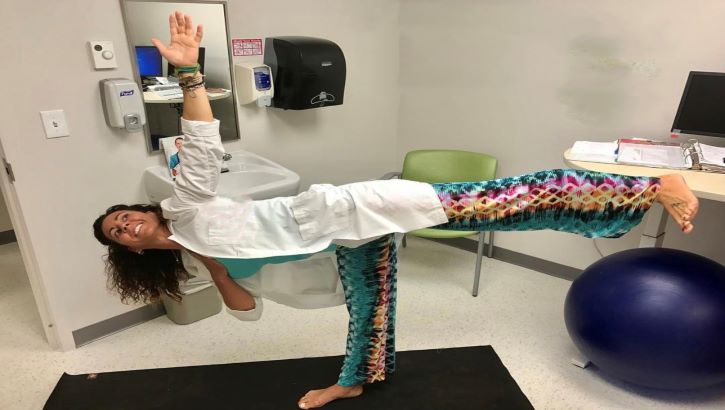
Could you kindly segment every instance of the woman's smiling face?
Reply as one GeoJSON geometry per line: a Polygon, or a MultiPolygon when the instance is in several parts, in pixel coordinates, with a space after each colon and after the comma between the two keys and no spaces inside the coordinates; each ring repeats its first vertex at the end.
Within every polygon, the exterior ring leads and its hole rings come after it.
{"type": "Polygon", "coordinates": [[[105,236],[109,239],[119,244],[137,249],[144,249],[151,246],[157,236],[156,234],[161,225],[157,215],[153,212],[144,212],[128,210],[120,210],[112,213],[105,217],[102,223],[102,229],[105,236]]]}

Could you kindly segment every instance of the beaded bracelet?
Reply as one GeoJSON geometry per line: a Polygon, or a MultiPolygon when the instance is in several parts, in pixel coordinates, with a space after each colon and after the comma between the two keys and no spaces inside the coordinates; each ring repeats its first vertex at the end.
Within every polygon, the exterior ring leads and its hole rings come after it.
{"type": "Polygon", "coordinates": [[[188,77],[182,78],[179,82],[179,86],[183,90],[192,90],[200,87],[204,85],[205,81],[204,82],[204,77],[188,77]]]}
{"type": "Polygon", "coordinates": [[[205,87],[205,83],[203,81],[201,82],[190,85],[182,87],[181,87],[183,91],[190,92],[200,88],[205,87]]]}
{"type": "Polygon", "coordinates": [[[196,76],[192,76],[184,77],[179,79],[179,85],[182,89],[186,88],[195,87],[199,84],[203,84],[204,82],[204,76],[202,75],[197,76],[195,75],[196,76]]]}
{"type": "Polygon", "coordinates": [[[204,75],[198,75],[200,76],[193,75],[195,76],[191,76],[180,78],[179,82],[179,86],[181,87],[184,92],[188,92],[190,96],[195,97],[194,91],[199,88],[205,87],[204,75]]]}

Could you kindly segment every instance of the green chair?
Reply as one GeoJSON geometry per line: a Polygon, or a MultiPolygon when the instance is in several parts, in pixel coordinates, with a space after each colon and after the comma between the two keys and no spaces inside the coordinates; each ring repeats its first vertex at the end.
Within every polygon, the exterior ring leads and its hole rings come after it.
{"type": "MultiPolygon", "coordinates": [[[[439,183],[490,180],[495,178],[497,165],[497,158],[482,153],[454,150],[418,150],[408,152],[404,160],[402,173],[397,174],[401,179],[405,179],[431,183],[439,183]]],[[[478,235],[478,248],[473,288],[472,293],[473,297],[478,296],[481,265],[484,245],[484,232],[470,231],[452,231],[426,228],[410,232],[406,234],[426,238],[443,239],[465,237],[478,235]]],[[[493,232],[489,232],[488,250],[487,256],[492,258],[493,246],[493,232]]],[[[403,248],[407,245],[405,235],[403,241],[403,248]]],[[[394,174],[386,174],[390,176],[394,174]]]]}

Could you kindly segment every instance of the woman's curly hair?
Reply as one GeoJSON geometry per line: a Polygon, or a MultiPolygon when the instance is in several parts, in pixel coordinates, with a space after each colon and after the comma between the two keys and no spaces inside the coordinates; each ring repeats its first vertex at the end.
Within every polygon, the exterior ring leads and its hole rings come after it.
{"type": "Polygon", "coordinates": [[[146,302],[158,300],[162,292],[176,300],[181,300],[182,293],[179,288],[179,281],[188,279],[189,275],[184,268],[180,258],[180,251],[176,250],[150,249],[144,251],[142,255],[131,251],[125,246],[108,239],[104,234],[101,226],[103,221],[109,214],[121,210],[126,210],[144,212],[153,211],[158,217],[161,224],[166,222],[159,206],[142,204],[128,205],[113,205],[96,219],[93,225],[94,236],[102,244],[108,246],[108,253],[104,258],[106,272],[108,276],[108,285],[109,289],[118,293],[124,303],[132,302],[146,302]]]}

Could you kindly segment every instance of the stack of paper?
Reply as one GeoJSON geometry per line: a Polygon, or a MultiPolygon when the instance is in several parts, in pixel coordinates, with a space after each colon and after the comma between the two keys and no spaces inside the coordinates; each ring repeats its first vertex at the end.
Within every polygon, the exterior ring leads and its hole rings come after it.
{"type": "Polygon", "coordinates": [[[678,169],[687,169],[691,168],[692,164],[691,158],[683,153],[683,149],[679,143],[672,143],[653,141],[629,139],[620,139],[618,153],[616,161],[618,163],[645,166],[678,169]]]}
{"type": "Polygon", "coordinates": [[[576,141],[570,151],[568,156],[573,160],[608,163],[615,163],[617,156],[616,152],[618,146],[617,142],[602,142],[576,141]]]}

